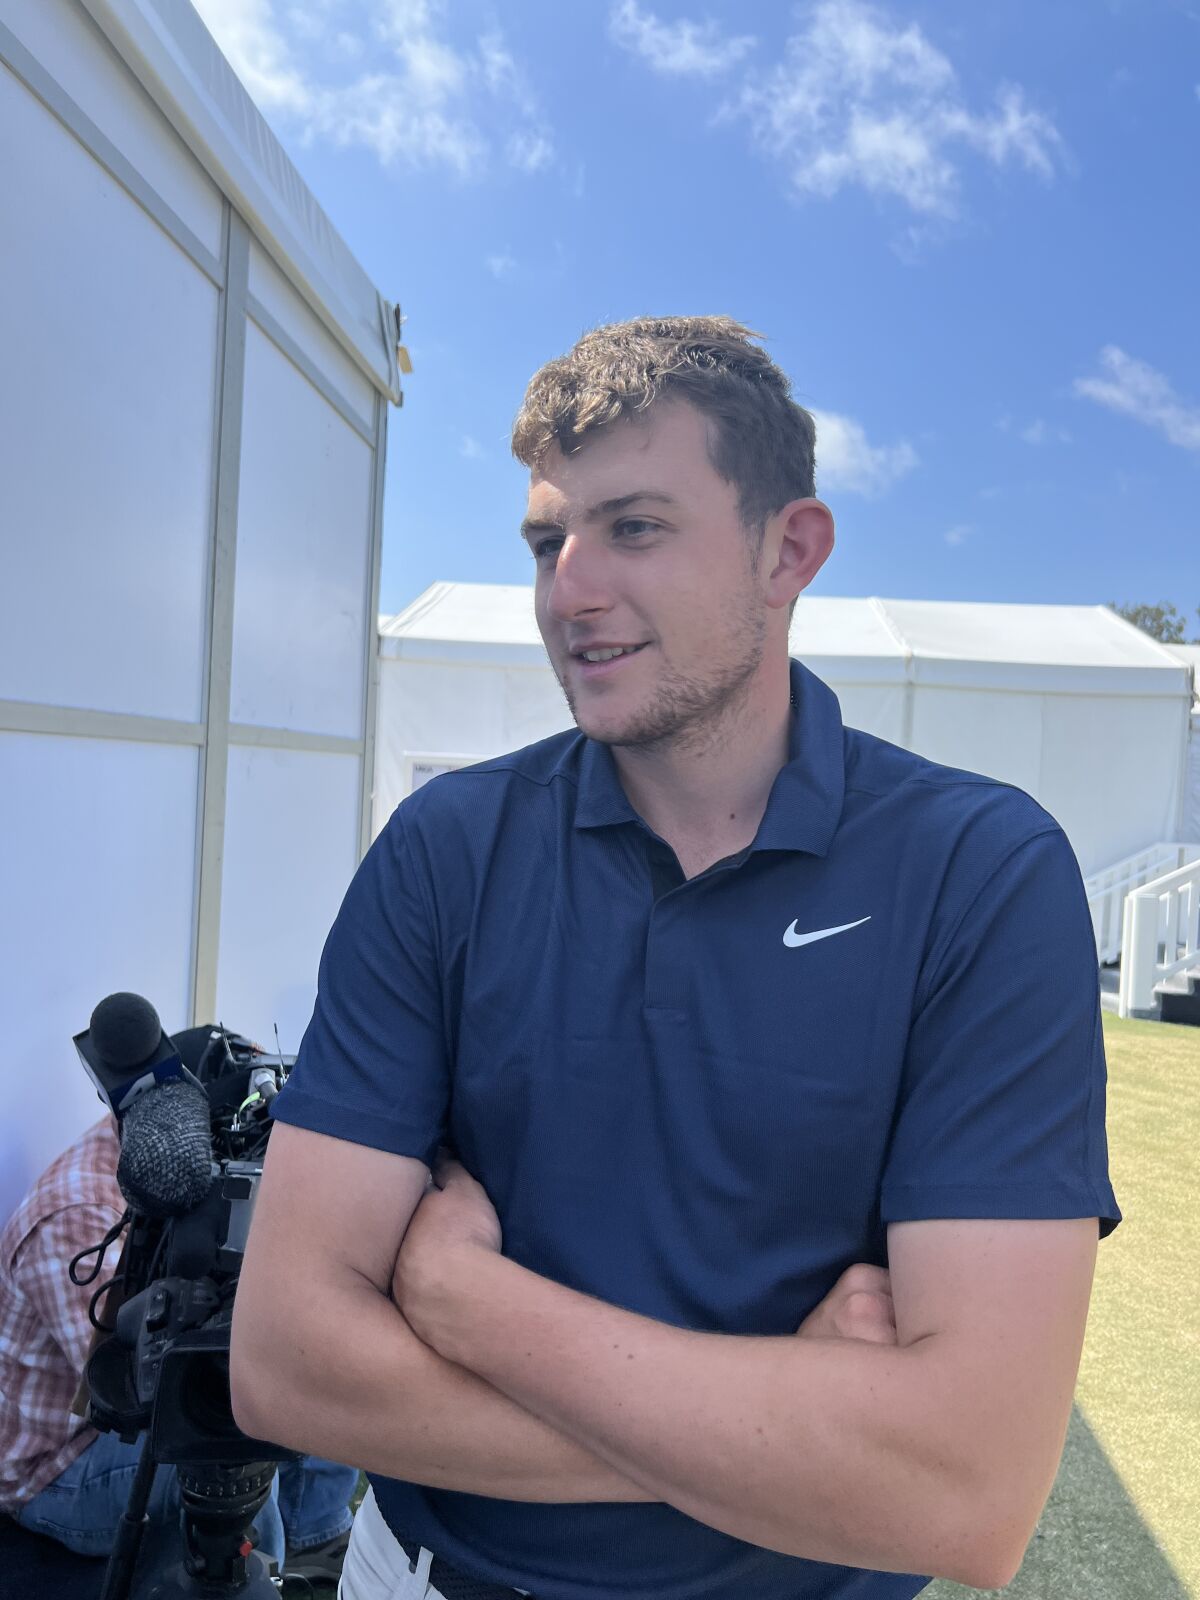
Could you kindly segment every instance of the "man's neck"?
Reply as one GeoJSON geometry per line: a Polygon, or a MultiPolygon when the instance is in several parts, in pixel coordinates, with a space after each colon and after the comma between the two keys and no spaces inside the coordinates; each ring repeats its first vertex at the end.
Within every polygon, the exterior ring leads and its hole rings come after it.
{"type": "Polygon", "coordinates": [[[700,735],[677,742],[663,751],[614,746],[613,757],[622,786],[634,809],[656,833],[669,842],[713,843],[750,842],[756,833],[777,774],[788,761],[791,711],[789,678],[786,671],[764,684],[755,684],[749,697],[728,708],[727,714],[700,735]]]}

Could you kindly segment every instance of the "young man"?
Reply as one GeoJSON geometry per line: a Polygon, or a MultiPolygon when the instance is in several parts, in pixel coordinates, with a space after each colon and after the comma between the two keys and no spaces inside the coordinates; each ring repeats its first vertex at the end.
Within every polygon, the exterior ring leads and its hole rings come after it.
{"type": "Polygon", "coordinates": [[[524,536],[535,560],[537,621],[579,730],[428,784],[401,805],[357,873],[323,955],[316,1012],[278,1114],[235,1315],[233,1377],[238,1418],[249,1431],[360,1463],[373,1475],[342,1574],[344,1600],[531,1593],[540,1600],[909,1600],[934,1574],[989,1588],[1014,1575],[1052,1482],[1065,1436],[1099,1236],[1120,1219],[1107,1177],[1096,957],[1077,864],[1059,827],[1025,794],[843,728],[836,697],[787,653],[790,609],[832,550],[832,517],[813,494],[813,423],[747,330],[725,318],[664,318],[601,328],[534,377],[516,424],[513,449],[532,474],[524,536]],[[426,1187],[443,1140],[457,1152],[426,1187]]]}

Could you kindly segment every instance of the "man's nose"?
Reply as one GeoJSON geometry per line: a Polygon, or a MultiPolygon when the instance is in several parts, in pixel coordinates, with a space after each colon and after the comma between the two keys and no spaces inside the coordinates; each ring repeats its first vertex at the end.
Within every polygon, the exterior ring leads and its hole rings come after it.
{"type": "Polygon", "coordinates": [[[576,534],[568,534],[559,549],[547,603],[548,613],[557,621],[568,622],[583,614],[608,608],[611,603],[607,561],[603,549],[576,534]]]}

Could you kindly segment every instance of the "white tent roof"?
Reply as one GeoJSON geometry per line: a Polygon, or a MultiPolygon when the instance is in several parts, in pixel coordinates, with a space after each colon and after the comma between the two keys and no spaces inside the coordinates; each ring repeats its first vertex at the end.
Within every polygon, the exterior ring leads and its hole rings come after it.
{"type": "Polygon", "coordinates": [[[89,13],[218,186],[232,201],[291,281],[369,379],[395,401],[400,397],[394,307],[378,293],[288,158],[188,0],[82,0],[89,13]]]}
{"type": "MultiPolygon", "coordinates": [[[[823,676],[844,683],[915,683],[1043,692],[1180,695],[1187,669],[1184,660],[1103,606],[1006,604],[801,596],[790,633],[790,651],[823,676]]],[[[503,665],[547,664],[534,616],[532,586],[437,582],[397,615],[380,619],[380,653],[387,658],[503,665]]]]}

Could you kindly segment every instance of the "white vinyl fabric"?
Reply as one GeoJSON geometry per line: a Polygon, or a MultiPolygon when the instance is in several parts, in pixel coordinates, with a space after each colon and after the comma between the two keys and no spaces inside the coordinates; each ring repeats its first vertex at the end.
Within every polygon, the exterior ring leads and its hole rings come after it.
{"type": "Polygon", "coordinates": [[[401,389],[394,348],[394,307],[379,295],[280,145],[188,0],[81,0],[84,6],[188,147],[361,368],[395,402],[401,389]]]}
{"type": "Polygon", "coordinates": [[[235,627],[230,716],[237,722],[345,736],[356,736],[362,724],[364,646],[373,608],[366,609],[373,451],[265,335],[250,325],[246,341],[246,379],[240,471],[235,627]],[[269,621],[273,614],[289,617],[286,630],[269,621]]]}
{"type": "MultiPolygon", "coordinates": [[[[1188,741],[1189,665],[1105,607],[984,604],[802,596],[795,610],[790,650],[837,692],[846,723],[946,763],[1015,783],[1038,799],[1064,826],[1087,875],[1157,840],[1174,838],[1182,825],[1188,741]]],[[[425,768],[460,765],[512,750],[573,725],[536,630],[531,587],[442,582],[433,585],[400,614],[381,620],[374,827],[377,831],[425,768]]]]}
{"type": "Polygon", "coordinates": [[[355,757],[324,752],[234,747],[229,756],[217,1017],[272,1050],[277,1030],[284,1051],[296,1052],[314,1003],[321,947],[359,860],[357,817],[359,765],[355,757]]]}
{"type": "Polygon", "coordinates": [[[1189,645],[1174,645],[1168,647],[1173,655],[1191,669],[1193,676],[1193,708],[1190,720],[1190,735],[1188,740],[1182,828],[1179,837],[1185,841],[1200,840],[1200,643],[1189,645]]]}
{"type": "Polygon", "coordinates": [[[0,1223],[44,1167],[100,1113],[70,1041],[105,994],[127,988],[146,994],[169,1031],[212,1019],[295,1050],[311,1009],[321,945],[364,845],[373,756],[375,644],[387,397],[398,395],[392,314],[300,180],[186,0],[0,0],[0,214],[6,290],[0,299],[0,814],[0,898],[11,932],[0,968],[0,1005],[11,1035],[0,1082],[0,1223]]]}
{"type": "Polygon", "coordinates": [[[78,1062],[71,1036],[86,1027],[97,1000],[120,989],[151,995],[167,1030],[189,1026],[187,960],[191,948],[198,750],[171,745],[0,732],[0,808],[5,846],[0,857],[0,900],[8,933],[0,975],[0,1003],[5,1019],[4,1069],[0,1081],[0,1219],[6,1219],[38,1173],[103,1111],[95,1090],[78,1062]]]}
{"type": "Polygon", "coordinates": [[[3,568],[0,584],[0,697],[198,721],[201,707],[213,439],[213,372],[219,292],[14,76],[0,70],[0,150],[4,151],[0,231],[38,248],[4,248],[0,341],[5,423],[0,432],[3,568]],[[79,240],[105,241],[89,251],[88,271],[80,272],[79,240]]]}

